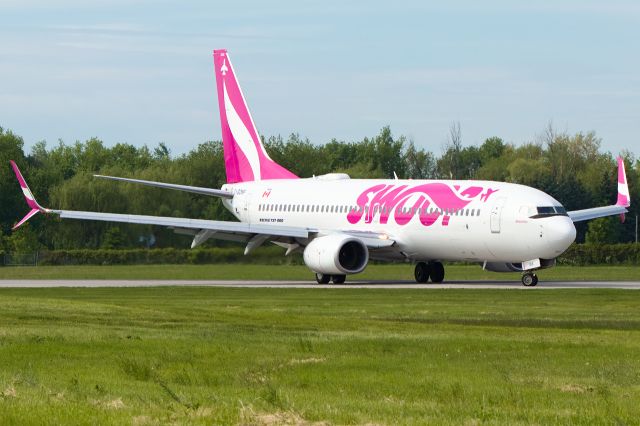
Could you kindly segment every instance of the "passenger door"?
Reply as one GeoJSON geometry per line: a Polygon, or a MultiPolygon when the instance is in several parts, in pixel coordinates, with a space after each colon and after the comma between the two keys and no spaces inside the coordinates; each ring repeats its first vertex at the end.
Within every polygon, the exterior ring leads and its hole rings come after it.
{"type": "Polygon", "coordinates": [[[506,200],[507,199],[503,197],[499,197],[501,198],[497,198],[491,210],[490,215],[490,228],[492,233],[500,233],[501,229],[501,222],[502,210],[506,200]]]}

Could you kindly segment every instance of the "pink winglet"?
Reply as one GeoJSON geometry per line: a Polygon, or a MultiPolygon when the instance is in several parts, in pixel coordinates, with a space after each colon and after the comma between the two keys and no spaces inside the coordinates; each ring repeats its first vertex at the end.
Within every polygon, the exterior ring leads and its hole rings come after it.
{"type": "Polygon", "coordinates": [[[214,50],[214,62],[222,135],[227,182],[232,183],[268,179],[294,179],[298,177],[275,162],[269,157],[261,141],[235,74],[228,54],[225,49],[214,50]]]}
{"type": "Polygon", "coordinates": [[[616,205],[627,207],[631,206],[630,205],[630,199],[628,186],[627,182],[624,162],[621,156],[617,158],[618,166],[618,194],[617,201],[616,205]]]}
{"type": "MultiPolygon", "coordinates": [[[[617,159],[618,165],[618,195],[616,205],[626,207],[630,207],[630,197],[626,175],[624,161],[620,155],[617,159]]],[[[620,216],[620,221],[623,223],[625,220],[625,215],[623,212],[620,216]]]]}
{"type": "Polygon", "coordinates": [[[12,230],[16,230],[17,229],[23,224],[29,220],[29,219],[40,211],[39,209],[32,209],[24,217],[24,218],[17,223],[12,227],[12,230]]]}
{"type": "Polygon", "coordinates": [[[38,204],[33,195],[22,175],[16,163],[12,160],[9,161],[13,169],[22,191],[26,201],[28,205],[31,209],[29,213],[12,228],[15,230],[40,211],[47,211],[38,204]]]}

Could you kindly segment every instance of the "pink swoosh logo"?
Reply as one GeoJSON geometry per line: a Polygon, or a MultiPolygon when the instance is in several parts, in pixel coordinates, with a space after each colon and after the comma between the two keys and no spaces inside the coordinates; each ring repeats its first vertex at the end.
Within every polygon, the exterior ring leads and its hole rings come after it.
{"type": "Polygon", "coordinates": [[[357,208],[347,213],[347,220],[352,224],[356,224],[364,218],[364,223],[372,223],[377,215],[381,224],[387,224],[391,215],[398,225],[405,225],[410,222],[413,217],[417,215],[421,223],[426,226],[431,226],[442,216],[442,225],[447,226],[451,217],[455,212],[464,208],[475,199],[479,197],[481,201],[486,202],[492,194],[499,190],[477,186],[470,186],[462,189],[457,185],[453,187],[441,182],[435,182],[415,186],[387,184],[381,184],[375,185],[363,191],[356,199],[357,208]]]}

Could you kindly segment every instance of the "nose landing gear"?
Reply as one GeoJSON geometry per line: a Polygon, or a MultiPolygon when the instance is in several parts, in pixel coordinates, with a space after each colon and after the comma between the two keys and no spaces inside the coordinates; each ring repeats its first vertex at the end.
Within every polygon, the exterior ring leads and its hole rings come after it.
{"type": "Polygon", "coordinates": [[[526,286],[531,287],[536,286],[538,282],[538,278],[536,274],[532,272],[527,272],[522,275],[522,279],[521,280],[523,285],[526,286]]]}

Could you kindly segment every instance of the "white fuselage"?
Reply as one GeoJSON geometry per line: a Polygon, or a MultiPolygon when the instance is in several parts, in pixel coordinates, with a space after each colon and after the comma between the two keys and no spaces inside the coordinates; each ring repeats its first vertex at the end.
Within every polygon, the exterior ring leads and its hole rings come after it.
{"type": "Polygon", "coordinates": [[[337,174],[304,179],[268,180],[223,185],[223,189],[235,193],[234,199],[224,201],[225,206],[242,222],[283,226],[305,227],[321,234],[339,231],[372,232],[395,241],[400,250],[388,255],[383,251],[371,257],[388,258],[403,258],[411,260],[456,260],[485,262],[520,262],[532,259],[554,259],[567,249],[574,240],[576,231],[571,219],[565,215],[538,215],[538,208],[561,207],[560,203],[544,192],[522,185],[489,181],[351,179],[344,175],[337,174]]]}

